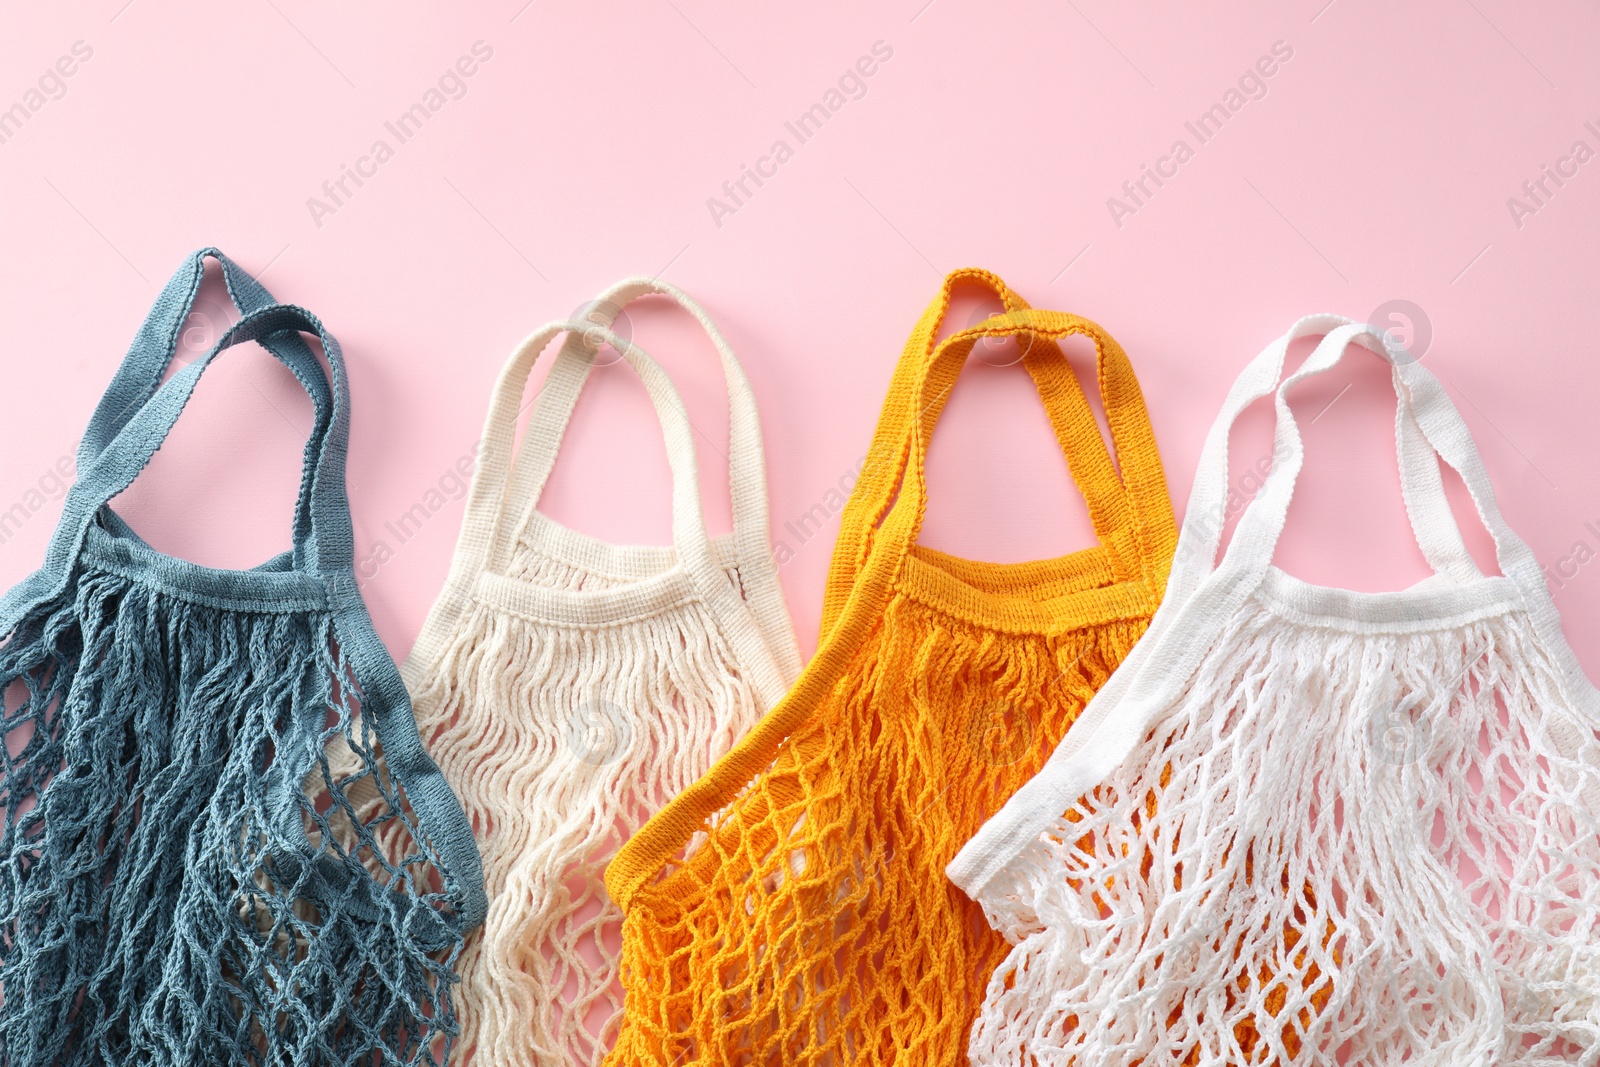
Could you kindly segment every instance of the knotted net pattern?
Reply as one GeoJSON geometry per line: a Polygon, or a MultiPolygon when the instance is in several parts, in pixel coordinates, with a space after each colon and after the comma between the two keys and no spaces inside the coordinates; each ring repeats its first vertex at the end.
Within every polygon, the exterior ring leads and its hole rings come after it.
{"type": "Polygon", "coordinates": [[[906,597],[896,597],[825,701],[783,745],[774,760],[695,836],[680,857],[640,890],[628,912],[622,964],[629,1019],[609,1064],[817,1065],[958,1064],[985,980],[1008,948],[942,869],[996,807],[1034,773],[1145,629],[1148,615],[1046,634],[999,631],[906,597]]]}
{"type": "Polygon", "coordinates": [[[449,904],[461,897],[418,824],[360,709],[360,691],[327,614],[315,611],[238,613],[82,564],[65,592],[26,614],[0,648],[0,686],[5,691],[0,872],[0,1057],[9,1067],[91,1064],[438,1064],[456,1027],[448,994],[460,938],[449,904]]]}
{"type": "MultiPolygon", "coordinates": [[[[430,752],[463,801],[483,853],[489,912],[481,935],[473,935],[461,960],[458,1002],[464,1029],[458,1058],[502,1065],[597,1064],[614,1042],[623,1006],[618,966],[621,913],[606,894],[602,873],[609,858],[647,818],[710,768],[757,721],[762,709],[753,685],[704,602],[696,601],[600,625],[558,624],[475,602],[458,621],[438,665],[415,698],[419,722],[430,752]]],[[[513,552],[507,575],[539,586],[575,591],[620,589],[640,579],[556,558],[524,539],[513,552]]],[[[726,569],[735,588],[742,588],[737,565],[726,569]]]]}
{"type": "Polygon", "coordinates": [[[1600,1060],[1600,828],[1580,793],[1596,784],[1600,747],[1525,612],[1513,609],[1452,628],[1357,632],[1293,620],[1254,596],[1244,603],[1179,696],[1124,763],[987,884],[980,897],[988,918],[1015,948],[992,978],[969,1048],[973,1064],[1142,1065],[1434,1064],[1538,1067],[1600,1060]]]}

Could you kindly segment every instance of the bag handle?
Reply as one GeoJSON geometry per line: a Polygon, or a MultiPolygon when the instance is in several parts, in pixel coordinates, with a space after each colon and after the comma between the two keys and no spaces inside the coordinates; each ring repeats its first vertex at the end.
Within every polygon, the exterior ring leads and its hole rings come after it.
{"type": "MultiPolygon", "coordinates": [[[[1295,384],[1337,366],[1354,342],[1374,352],[1392,365],[1402,422],[1414,425],[1399,437],[1403,490],[1407,495],[1407,512],[1419,543],[1440,575],[1457,580],[1470,566],[1470,576],[1483,577],[1474,564],[1454,557],[1466,555],[1457,523],[1444,492],[1438,462],[1448,464],[1464,482],[1479,518],[1493,539],[1500,571],[1518,590],[1538,637],[1562,670],[1569,698],[1593,720],[1600,717],[1600,698],[1565,639],[1554,603],[1534,553],[1506,523],[1472,434],[1438,379],[1376,327],[1336,316],[1312,316],[1297,323],[1285,337],[1326,334],[1309,358],[1275,390],[1275,455],[1282,457],[1242,517],[1218,571],[1228,570],[1255,582],[1270,564],[1304,456],[1303,442],[1286,397],[1295,384]]],[[[1552,723],[1551,738],[1565,758],[1576,758],[1587,741],[1567,723],[1552,723]]],[[[1600,811],[1600,784],[1590,783],[1580,794],[1589,811],[1600,811]]],[[[1258,361],[1281,363],[1278,345],[1258,361]]]]}
{"type": "Polygon", "coordinates": [[[691,428],[685,408],[670,380],[650,356],[608,330],[570,320],[547,323],[522,341],[506,364],[496,384],[483,431],[479,460],[469,495],[457,562],[453,567],[469,588],[479,573],[505,573],[519,521],[513,527],[513,465],[523,468],[517,492],[524,509],[536,507],[544,479],[532,476],[554,462],[556,445],[548,422],[531,425],[519,451],[514,439],[521,398],[535,361],[551,340],[562,334],[589,331],[618,350],[638,374],[657,413],[667,445],[669,467],[672,474],[672,539],[679,556],[699,570],[715,565],[700,506],[697,465],[691,428]]]}
{"type": "MultiPolygon", "coordinates": [[[[1246,509],[1220,562],[1212,565],[1221,528],[1196,530],[1197,549],[1178,561],[1184,577],[1174,576],[1172,596],[1190,597],[1201,580],[1254,587],[1269,567],[1304,458],[1303,441],[1286,397],[1297,383],[1336,367],[1356,343],[1389,362],[1397,395],[1397,447],[1408,516],[1416,539],[1437,574],[1457,583],[1484,577],[1466,552],[1457,521],[1445,495],[1439,463],[1449,465],[1464,482],[1479,518],[1492,537],[1500,572],[1516,587],[1539,639],[1561,670],[1569,699],[1592,721],[1600,720],[1600,697],[1566,642],[1555,606],[1537,559],[1504,519],[1486,468],[1467,425],[1440,381],[1381,329],[1340,316],[1322,314],[1302,318],[1242,373],[1208,438],[1190,509],[1216,508],[1219,488],[1227,483],[1226,438],[1238,413],[1253,399],[1273,394],[1276,422],[1273,467],[1257,496],[1246,509]],[[1323,338],[1301,367],[1278,383],[1289,343],[1299,338],[1319,335],[1323,338]]],[[[1551,738],[1565,758],[1576,758],[1588,740],[1568,723],[1551,723],[1551,738]]],[[[1590,783],[1579,794],[1589,811],[1600,811],[1600,785],[1590,783]]]]}
{"type": "MultiPolygon", "coordinates": [[[[483,434],[479,460],[469,493],[463,528],[448,579],[457,590],[471,590],[481,574],[503,574],[509,562],[514,534],[508,506],[512,489],[516,423],[521,397],[535,361],[551,340],[563,333],[590,333],[619,352],[639,376],[654,405],[663,430],[672,477],[672,525],[675,552],[696,591],[722,621],[748,617],[749,609],[717,561],[702,515],[692,426],[680,397],[666,372],[640,348],[605,329],[574,321],[556,321],[538,329],[518,346],[497,380],[483,434]]],[[[788,686],[772,651],[755,626],[733,626],[725,634],[749,669],[762,700],[769,705],[779,699],[788,686]]],[[[545,461],[544,453],[560,443],[550,438],[545,424],[543,439],[524,441],[523,451],[534,448],[527,461],[538,471],[545,461]]],[[[527,501],[524,511],[538,504],[535,496],[527,501]]]]}
{"type": "Polygon", "coordinates": [[[1462,584],[1485,577],[1467,549],[1445,492],[1438,456],[1419,424],[1397,366],[1393,378],[1398,402],[1396,408],[1396,446],[1403,499],[1413,534],[1425,558],[1434,571],[1462,584]]]}
{"type": "MultiPolygon", "coordinates": [[[[98,404],[78,446],[77,468],[88,468],[122,428],[155,393],[176,356],[179,339],[201,288],[207,259],[219,263],[228,295],[241,315],[277,303],[267,289],[214,246],[193,252],[166,283],[98,404]]],[[[298,541],[308,533],[310,520],[310,473],[315,460],[313,450],[329,416],[333,400],[317,358],[296,332],[263,335],[259,342],[290,369],[311,397],[314,411],[313,428],[304,453],[301,492],[296,505],[293,530],[298,541]]]]}
{"type": "MultiPolygon", "coordinates": [[[[850,583],[830,626],[825,626],[817,654],[786,697],[702,778],[685,789],[624,844],[609,865],[605,877],[611,898],[626,911],[640,889],[756,776],[769,767],[780,746],[831,691],[856,652],[858,643],[878,622],[896,573],[919,532],[926,506],[925,463],[928,439],[950,389],[976,342],[983,338],[1024,335],[1049,343],[1077,333],[1089,337],[1097,348],[1101,391],[1128,486],[1126,490],[1112,469],[1098,472],[1120,500],[1138,562],[1151,580],[1164,580],[1177,532],[1142,394],[1125,353],[1099,326],[1076,315],[1022,308],[995,316],[945,339],[915,379],[911,393],[898,399],[910,414],[909,457],[902,486],[864,555],[857,581],[850,583]]],[[[1092,456],[1094,443],[1109,468],[1103,440],[1079,388],[1083,425],[1072,444],[1092,456]]],[[[1033,343],[1025,360],[1053,361],[1076,388],[1076,377],[1058,347],[1033,343]]],[[[798,795],[777,800],[757,798],[757,820],[762,804],[799,803],[798,795]]],[[[1067,382],[1047,380],[1052,387],[1066,393],[1067,382]]],[[[1060,398],[1041,389],[1049,402],[1060,398]]]]}
{"type": "MultiPolygon", "coordinates": [[[[203,373],[223,351],[246,341],[263,341],[288,329],[317,334],[333,370],[332,393],[319,368],[320,387],[307,387],[315,405],[319,394],[332,395],[331,405],[319,410],[306,451],[308,459],[299,495],[308,500],[307,523],[295,532],[294,552],[297,568],[317,575],[349,568],[354,555],[344,483],[344,462],[348,439],[348,388],[336,342],[310,313],[292,305],[273,304],[250,312],[224,334],[209,352],[172,376],[128,419],[80,475],[70,495],[77,495],[76,505],[91,517],[135,480],[167,437],[196,388],[203,373]]],[[[278,357],[300,375],[304,369],[292,355],[278,357]]]]}
{"type": "Polygon", "coordinates": [[[904,471],[914,419],[913,397],[935,348],[935,340],[946,319],[956,286],[966,283],[980,284],[994,293],[1007,311],[1028,309],[1029,304],[994,273],[976,268],[962,268],[949,273],[914,327],[897,361],[875,431],[854,488],[842,512],[840,529],[832,557],[824,597],[822,632],[827,633],[843,606],[870,550],[873,531],[880,525],[894,499],[904,471]]]}
{"type": "Polygon", "coordinates": [[[1462,419],[1436,378],[1378,328],[1331,314],[1303,318],[1271,345],[1240,375],[1207,439],[1191,498],[1186,526],[1193,528],[1192,550],[1186,549],[1179,566],[1185,591],[1229,562],[1242,573],[1259,574],[1265,571],[1282,530],[1295,483],[1304,461],[1304,443],[1286,397],[1296,384],[1338,366],[1350,346],[1359,344],[1389,362],[1396,398],[1396,447],[1404,502],[1415,539],[1434,572],[1459,584],[1483,577],[1467,550],[1445,493],[1439,461],[1449,464],[1465,481],[1479,516],[1492,535],[1503,573],[1527,549],[1500,516],[1485,468],[1462,419]],[[1276,419],[1272,470],[1242,517],[1221,563],[1216,562],[1226,504],[1228,436],[1246,406],[1273,395],[1276,419]],[[1296,372],[1282,377],[1288,348],[1296,339],[1322,335],[1322,341],[1296,372]]]}
{"type": "Polygon", "coordinates": [[[771,641],[786,683],[798,675],[802,663],[772,559],[765,459],[758,408],[743,366],[710,315],[682,289],[659,279],[639,275],[614,284],[591,301],[583,320],[591,325],[582,331],[568,333],[538,394],[522,446],[515,459],[505,501],[505,516],[520,516],[509,543],[515,545],[534,516],[580,394],[589,377],[600,345],[605,343],[619,314],[633,301],[652,295],[666,297],[694,317],[711,341],[721,362],[729,402],[729,449],[727,457],[734,542],[750,609],[771,641]]]}
{"type": "MultiPolygon", "coordinates": [[[[1488,475],[1466,425],[1438,379],[1381,330],[1340,316],[1321,314],[1300,319],[1243,370],[1231,388],[1203,448],[1166,597],[1146,634],[1034,778],[1020,788],[946,868],[949,876],[970,897],[980,900],[991,880],[1084,794],[1111,773],[1155,725],[1155,719],[1175,701],[1210,643],[1204,628],[1219,625],[1258,587],[1270,564],[1303,459],[1303,444],[1286,396],[1297,382],[1335,367],[1353,343],[1369,349],[1390,364],[1398,397],[1397,435],[1402,491],[1417,541],[1437,573],[1455,582],[1484,578],[1466,550],[1444,491],[1440,460],[1461,475],[1480,517],[1494,539],[1501,572],[1517,587],[1545,651],[1561,666],[1568,695],[1591,723],[1600,722],[1600,699],[1561,633],[1560,622],[1537,561],[1500,514],[1488,475]],[[1272,470],[1237,525],[1227,550],[1217,561],[1227,504],[1229,435],[1239,415],[1255,401],[1274,397],[1276,423],[1272,470]],[[1323,339],[1299,370],[1280,383],[1289,346],[1297,339],[1317,336],[1323,339]]],[[[1567,758],[1577,759],[1588,739],[1567,723],[1551,722],[1550,738],[1567,758]]],[[[1579,793],[1590,812],[1600,811],[1600,787],[1592,784],[1579,793]]]]}
{"type": "MultiPolygon", "coordinates": [[[[65,584],[96,512],[133,482],[171,431],[206,369],[227,348],[291,331],[317,335],[327,359],[332,383],[324,377],[322,387],[333,400],[308,448],[309,468],[301,496],[309,500],[307,529],[296,532],[296,567],[324,580],[340,649],[358,683],[363,716],[376,728],[389,772],[402,784],[459,894],[459,919],[468,929],[481,923],[487,909],[479,855],[463,808],[422,744],[408,697],[393,662],[376,635],[357,588],[353,564],[354,542],[344,478],[349,429],[348,381],[338,343],[314,315],[291,305],[270,305],[247,313],[202,357],[172,376],[122,426],[69,492],[65,518],[47,553],[46,570],[59,574],[58,587],[65,584]]],[[[312,888],[375,919],[384,914],[380,896],[364,884],[367,877],[328,857],[315,855],[301,820],[300,784],[303,766],[275,781],[273,803],[281,832],[305,855],[313,857],[312,888]]],[[[283,748],[306,757],[325,728],[326,708],[310,705],[283,748]]],[[[297,856],[278,857],[291,873],[300,870],[297,856]]],[[[292,352],[291,346],[277,345],[273,353],[292,352]]]]}
{"type": "Polygon", "coordinates": [[[1102,544],[1110,548],[1121,580],[1143,580],[1157,597],[1164,586],[1176,538],[1176,524],[1141,388],[1123,349],[1100,326],[1082,317],[1059,312],[1027,309],[1000,314],[944,340],[926,363],[910,395],[914,415],[899,494],[877,536],[886,538],[896,511],[907,515],[895,528],[893,552],[904,554],[919,533],[927,504],[925,462],[933,428],[973,346],[987,337],[1027,336],[1033,339],[1022,361],[1038,386],[1073,478],[1088,503],[1091,519],[1102,544]],[[1071,335],[1087,336],[1096,347],[1099,388],[1122,471],[1119,476],[1077,378],[1064,354],[1054,342],[1071,335]]]}
{"type": "Polygon", "coordinates": [[[895,508],[910,500],[915,518],[909,531],[914,542],[927,506],[925,462],[933,428],[973,346],[986,337],[1025,336],[1051,343],[1073,335],[1087,336],[1096,348],[1098,381],[1112,441],[1122,465],[1120,477],[1069,363],[1056,345],[1031,344],[1023,361],[1038,384],[1074,478],[1089,505],[1090,514],[1102,542],[1125,555],[1130,547],[1135,570],[1127,576],[1143,578],[1158,596],[1165,582],[1176,537],[1176,526],[1155,439],[1140,385],[1122,348],[1101,326],[1079,316],[1054,311],[1022,310],[999,315],[947,339],[933,355],[917,396],[920,418],[914,427],[908,477],[895,508]]]}

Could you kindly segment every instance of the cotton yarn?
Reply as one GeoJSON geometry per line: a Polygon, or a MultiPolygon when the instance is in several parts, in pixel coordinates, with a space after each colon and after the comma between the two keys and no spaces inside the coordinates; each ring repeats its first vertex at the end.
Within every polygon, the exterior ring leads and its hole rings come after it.
{"type": "Polygon", "coordinates": [[[962,270],[950,276],[914,331],[899,364],[861,477],[845,510],[828,586],[822,646],[789,694],[734,750],[630,839],[607,870],[607,886],[623,910],[624,1024],[609,1064],[957,1065],[984,980],[1007,946],[942,878],[943,864],[1014,787],[1027,779],[1144,631],[1164,583],[1177,533],[1138,384],[1123,352],[1098,326],[1075,316],[1031,310],[993,274],[962,270]],[[926,500],[924,462],[930,433],[968,353],[980,338],[1018,336],[1074,478],[1084,493],[1102,544],[1055,560],[1003,565],[964,560],[915,544],[926,500]],[[1122,471],[1120,478],[1058,339],[1075,333],[1095,342],[1103,398],[1122,471]],[[934,345],[955,284],[971,280],[998,293],[1008,311],[934,345]]]}
{"type": "Polygon", "coordinates": [[[462,811],[420,744],[399,674],[375,635],[356,587],[343,468],[350,421],[348,385],[338,344],[307,311],[283,305],[213,248],[194,254],[168,283],[102,400],[80,446],[78,473],[42,568],[0,600],[0,687],[6,690],[0,843],[0,1058],[10,1067],[70,1067],[106,1064],[435,1064],[456,1028],[449,997],[454,959],[484,906],[476,849],[462,811]],[[203,567],[155,552],[109,506],[159,449],[207,367],[228,347],[254,339],[282,361],[306,387],[315,411],[290,551],[243,572],[203,567]],[[162,382],[209,260],[216,260],[243,316],[211,351],[162,382]],[[318,335],[329,367],[326,373],[299,334],[318,335]]]}
{"type": "Polygon", "coordinates": [[[448,582],[405,669],[430,749],[466,805],[482,849],[490,902],[487,923],[462,956],[457,1004],[464,1024],[457,1059],[496,1065],[598,1064],[614,1036],[620,1009],[615,942],[621,913],[606,895],[602,874],[606,861],[645,819],[709,769],[781,695],[801,662],[770,550],[763,456],[755,402],[739,362],[706,313],[676,287],[649,279],[631,279],[599,296],[585,321],[552,324],[530,336],[510,359],[495,390],[463,532],[448,582]],[[674,546],[667,548],[612,546],[558,525],[535,509],[570,416],[601,343],[610,343],[639,374],[661,417],[673,476],[674,546]],[[729,389],[733,533],[712,541],[702,520],[692,432],[682,402],[658,364],[607,328],[627,302],[654,293],[675,300],[705,327],[720,355],[729,389]],[[568,334],[535,404],[523,446],[511,459],[517,406],[534,359],[563,330],[568,334]]]}
{"type": "Polygon", "coordinates": [[[1241,375],[1207,441],[1168,594],[1149,635],[1045,767],[952,862],[949,872],[1014,948],[993,976],[969,1045],[972,1064],[1089,1065],[1397,1064],[1514,1067],[1595,1063],[1600,1055],[1600,699],[1571,656],[1534,556],[1505,524],[1470,434],[1436,378],[1380,332],[1332,315],[1300,321],[1241,375]],[[1305,584],[1270,565],[1304,451],[1286,396],[1294,383],[1332,368],[1355,343],[1389,360],[1398,398],[1397,447],[1409,516],[1435,576],[1403,592],[1366,594],[1305,584]],[[1249,402],[1274,394],[1278,423],[1275,467],[1216,563],[1230,426],[1249,402]],[[1440,461],[1459,473],[1496,544],[1501,575],[1486,577],[1468,555],[1443,490],[1440,461]],[[1304,366],[1278,385],[1290,341],[1326,334],[1304,366]]]}

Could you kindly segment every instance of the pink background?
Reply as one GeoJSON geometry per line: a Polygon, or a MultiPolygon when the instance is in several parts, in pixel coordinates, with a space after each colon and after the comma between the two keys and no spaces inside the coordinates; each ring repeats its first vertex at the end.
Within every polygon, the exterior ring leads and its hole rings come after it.
{"type": "MultiPolygon", "coordinates": [[[[1140,371],[1180,511],[1205,431],[1238,369],[1301,314],[1325,310],[1368,319],[1394,300],[1416,310],[1384,322],[1419,338],[1477,436],[1508,516],[1550,570],[1568,633],[1590,673],[1600,673],[1600,484],[1594,455],[1600,160],[1563,163],[1578,140],[1600,152],[1600,11],[1569,0],[1529,10],[1502,0],[1389,4],[1366,0],[1236,3],[1203,15],[1162,5],[927,2],[748,7],[697,0],[499,0],[460,11],[419,4],[111,0],[90,5],[12,5],[0,37],[0,106],[29,112],[0,145],[0,346],[7,411],[0,474],[0,581],[9,586],[37,565],[61,504],[56,474],[160,285],[189,250],[215,242],[284,298],[321,314],[345,346],[356,390],[350,483],[368,604],[394,654],[406,654],[443,579],[462,514],[454,467],[472,451],[498,369],[518,339],[626,274],[660,273],[705,303],[740,352],[761,402],[781,575],[805,650],[814,648],[824,575],[837,524],[795,532],[862,456],[902,341],[946,270],[970,264],[995,269],[1035,305],[1087,314],[1120,338],[1140,371]],[[787,128],[878,44],[891,53],[804,145],[787,128]],[[438,111],[403,145],[386,129],[478,43],[493,54],[437,98],[438,111]],[[1203,145],[1185,125],[1220,102],[1275,46],[1291,52],[1203,145]],[[1183,138],[1193,152],[1172,177],[1117,220],[1107,203],[1183,138]],[[707,205],[782,138],[793,153],[730,214],[707,205]],[[383,138],[394,153],[330,213],[307,206],[383,138]],[[1577,171],[1538,206],[1521,189],[1547,165],[1577,171]],[[434,513],[403,542],[389,526],[419,502],[434,513]],[[1514,218],[1510,196],[1538,208],[1514,218]]],[[[206,563],[247,566],[284,547],[309,406],[288,375],[258,352],[221,363],[122,512],[158,546],[206,563]]],[[[1085,545],[1089,527],[1023,372],[973,360],[935,440],[926,543],[974,557],[1012,561],[1085,545]]],[[[1377,361],[1368,358],[1297,393],[1311,458],[1278,559],[1301,577],[1367,589],[1396,588],[1424,574],[1405,529],[1392,456],[1392,396],[1377,361]]],[[[554,517],[615,540],[666,541],[668,485],[664,453],[642,389],[617,365],[587,392],[544,505],[554,517]]],[[[696,425],[713,530],[726,529],[725,401],[714,357],[683,315],[652,305],[630,309],[627,329],[676,374],[696,425]]],[[[224,314],[208,289],[186,356],[204,351],[224,314]]],[[[1242,431],[1237,478],[1269,450],[1265,417],[1242,431]]]]}

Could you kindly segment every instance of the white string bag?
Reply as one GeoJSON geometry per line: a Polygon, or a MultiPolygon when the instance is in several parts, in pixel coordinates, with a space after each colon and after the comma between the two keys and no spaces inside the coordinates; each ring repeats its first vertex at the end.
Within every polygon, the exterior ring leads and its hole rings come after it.
{"type": "Polygon", "coordinates": [[[455,1058],[496,1065],[597,1064],[613,1039],[621,1008],[617,971],[620,913],[606,897],[602,874],[610,855],[660,806],[706,772],[786,690],[801,664],[770,548],[763,454],[756,406],[741,366],[704,311],[673,285],[634,278],[597,297],[590,321],[551,323],[526,339],[507,363],[494,392],[462,532],[447,584],[403,670],[428,747],[472,818],[483,857],[490,906],[481,937],[467,942],[456,999],[464,1027],[455,1058]],[[610,343],[640,375],[662,423],[673,480],[673,547],[616,546],[585,536],[540,514],[536,507],[575,403],[601,343],[610,343]],[[702,517],[692,426],[669,377],[648,355],[607,329],[624,304],[647,293],[669,296],[700,320],[721,356],[730,398],[731,535],[711,540],[702,517]],[[536,400],[522,446],[512,460],[518,408],[532,365],[549,340],[569,333],[536,400]]]}
{"type": "Polygon", "coordinates": [[[947,871],[1016,947],[993,976],[969,1048],[973,1064],[1160,1065],[1319,1064],[1594,1065],[1600,1058],[1600,702],[1567,645],[1537,561],[1504,522],[1470,433],[1437,379],[1374,329],[1326,314],[1302,319],[1240,375],[1205,446],[1166,599],[1147,634],[1041,771],[969,843],[947,871]],[[1286,397],[1294,383],[1333,367],[1356,341],[1393,364],[1402,488],[1418,543],[1437,574],[1403,592],[1362,593],[1310,585],[1270,565],[1304,452],[1286,397]],[[1276,392],[1275,466],[1217,562],[1228,484],[1228,432],[1241,410],[1276,392]],[[1445,497],[1438,459],[1460,474],[1495,542],[1502,576],[1484,577],[1467,552],[1445,497]],[[1277,386],[1291,340],[1327,334],[1299,371],[1277,386]]]}

